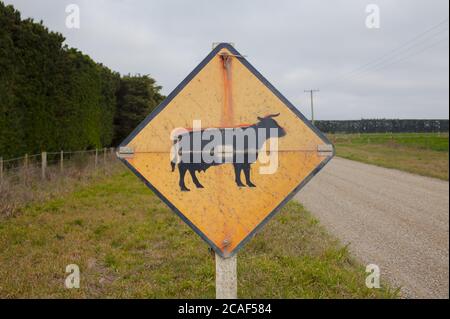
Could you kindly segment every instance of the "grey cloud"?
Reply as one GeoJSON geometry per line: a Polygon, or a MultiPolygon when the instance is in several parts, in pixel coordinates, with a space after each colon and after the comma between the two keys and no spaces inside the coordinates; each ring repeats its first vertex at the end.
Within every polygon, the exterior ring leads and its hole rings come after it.
{"type": "Polygon", "coordinates": [[[348,77],[342,76],[393,49],[448,17],[449,4],[448,0],[373,0],[369,1],[353,0],[261,1],[230,0],[226,2],[215,0],[184,1],[104,0],[78,0],[68,1],[46,0],[10,0],[5,2],[16,6],[24,15],[43,21],[50,29],[64,33],[68,45],[76,47],[120,73],[148,73],[156,78],[167,94],[193,69],[210,50],[212,42],[223,41],[235,42],[238,50],[257,68],[292,102],[309,117],[309,100],[303,89],[320,88],[316,102],[316,115],[320,119],[397,118],[448,118],[449,65],[448,60],[448,22],[423,39],[412,53],[433,44],[437,44],[416,55],[396,54],[398,62],[378,70],[374,68],[348,77]],[[68,30],[65,26],[65,6],[70,3],[79,4],[81,9],[81,30],[68,30]],[[365,5],[375,3],[381,7],[381,29],[370,30],[365,27],[365,5]]]}

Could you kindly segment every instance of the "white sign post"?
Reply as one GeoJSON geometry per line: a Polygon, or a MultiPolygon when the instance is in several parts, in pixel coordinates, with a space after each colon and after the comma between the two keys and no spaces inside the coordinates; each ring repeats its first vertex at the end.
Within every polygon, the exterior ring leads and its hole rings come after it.
{"type": "Polygon", "coordinates": [[[223,258],[216,253],[215,255],[216,265],[216,299],[237,299],[237,256],[235,255],[229,258],[223,258]]]}

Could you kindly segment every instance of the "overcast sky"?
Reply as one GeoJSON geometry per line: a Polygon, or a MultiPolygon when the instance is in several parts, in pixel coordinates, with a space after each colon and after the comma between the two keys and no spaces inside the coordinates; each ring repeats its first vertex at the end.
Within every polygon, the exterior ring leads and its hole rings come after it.
{"type": "Polygon", "coordinates": [[[306,0],[302,1],[222,0],[70,0],[5,0],[6,4],[13,4],[26,17],[42,20],[50,29],[64,34],[68,45],[79,49],[94,59],[123,74],[132,73],[151,74],[163,88],[163,93],[167,94],[209,53],[213,42],[234,42],[238,50],[276,87],[307,116],[310,117],[309,98],[304,89],[321,89],[315,100],[316,119],[405,118],[449,118],[449,63],[448,0],[306,0]],[[65,24],[66,17],[65,8],[72,3],[80,6],[81,29],[68,29],[65,24]],[[366,28],[366,6],[373,3],[380,7],[380,28],[366,28]]]}

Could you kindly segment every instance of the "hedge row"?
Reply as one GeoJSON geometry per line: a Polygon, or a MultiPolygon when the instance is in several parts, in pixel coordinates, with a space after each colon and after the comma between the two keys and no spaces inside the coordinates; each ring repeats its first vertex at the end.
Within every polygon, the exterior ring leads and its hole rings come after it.
{"type": "Polygon", "coordinates": [[[353,120],[331,121],[316,121],[315,124],[322,132],[327,133],[385,133],[389,132],[398,133],[408,133],[415,132],[419,133],[440,132],[449,132],[449,120],[420,120],[380,119],[368,119],[366,120],[353,120]]]}
{"type": "Polygon", "coordinates": [[[65,38],[60,34],[49,31],[41,22],[37,23],[30,19],[22,20],[20,13],[11,6],[7,6],[0,1],[0,156],[4,158],[20,156],[26,153],[37,153],[41,151],[78,150],[98,148],[111,145],[114,140],[115,144],[128,134],[132,127],[138,124],[163,98],[159,93],[160,87],[156,86],[154,80],[147,76],[128,76],[122,77],[101,64],[95,62],[88,56],[64,44],[65,38]]]}

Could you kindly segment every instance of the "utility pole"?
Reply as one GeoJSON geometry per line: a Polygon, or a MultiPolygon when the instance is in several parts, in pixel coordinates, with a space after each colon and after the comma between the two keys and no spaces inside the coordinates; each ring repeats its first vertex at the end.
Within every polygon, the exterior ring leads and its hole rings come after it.
{"type": "Polygon", "coordinates": [[[306,93],[310,93],[311,105],[311,121],[314,125],[315,118],[314,120],[314,101],[313,103],[314,93],[316,92],[320,92],[320,90],[316,89],[312,89],[311,90],[307,90],[303,91],[306,93]]]}

